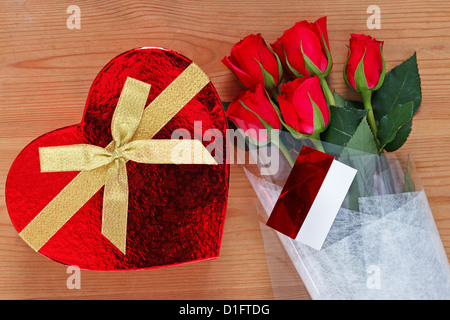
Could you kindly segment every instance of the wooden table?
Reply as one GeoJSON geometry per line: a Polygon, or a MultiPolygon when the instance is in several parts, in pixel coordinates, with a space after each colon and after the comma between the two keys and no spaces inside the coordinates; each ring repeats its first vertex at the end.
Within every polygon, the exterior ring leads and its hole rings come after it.
{"type": "Polygon", "coordinates": [[[385,41],[384,51],[388,70],[417,52],[423,92],[423,103],[413,123],[413,131],[403,149],[412,155],[428,197],[446,252],[450,254],[450,97],[450,3],[441,1],[325,1],[153,1],[47,0],[35,1],[1,1],[0,9],[0,299],[286,299],[308,299],[309,295],[298,278],[285,272],[282,261],[275,265],[266,252],[257,211],[258,200],[240,165],[232,165],[229,201],[221,252],[219,259],[167,268],[125,273],[81,272],[81,289],[68,289],[66,282],[71,274],[66,273],[67,267],[54,262],[35,252],[19,237],[8,216],[4,199],[4,185],[9,168],[20,151],[35,138],[51,130],[78,123],[82,116],[85,100],[92,81],[99,70],[116,55],[129,49],[142,46],[160,46],[173,49],[196,61],[210,77],[223,100],[232,100],[240,89],[232,75],[220,61],[237,41],[250,33],[261,33],[269,44],[297,21],[305,19],[311,21],[327,14],[330,44],[334,65],[329,81],[331,87],[346,97],[358,99],[345,85],[341,75],[347,52],[346,46],[351,33],[366,33],[385,41]],[[368,30],[366,22],[370,15],[366,11],[369,5],[378,5],[381,10],[381,30],[368,30]],[[69,5],[77,5],[81,11],[81,29],[68,29],[66,22],[71,14],[66,11],[69,5]]]}

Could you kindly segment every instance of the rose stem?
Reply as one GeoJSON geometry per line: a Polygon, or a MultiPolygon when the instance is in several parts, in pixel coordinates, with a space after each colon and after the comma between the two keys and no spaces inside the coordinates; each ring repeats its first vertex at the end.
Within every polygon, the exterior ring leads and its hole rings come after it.
{"type": "Polygon", "coordinates": [[[336,104],[333,94],[330,89],[325,78],[326,77],[319,77],[319,78],[323,93],[324,93],[328,106],[332,106],[331,105],[335,106],[336,104]]]}
{"type": "Polygon", "coordinates": [[[380,143],[377,137],[377,128],[375,119],[372,106],[371,101],[372,92],[368,90],[365,90],[361,91],[364,108],[369,111],[367,118],[368,122],[373,134],[377,146],[378,148],[380,143]]]}

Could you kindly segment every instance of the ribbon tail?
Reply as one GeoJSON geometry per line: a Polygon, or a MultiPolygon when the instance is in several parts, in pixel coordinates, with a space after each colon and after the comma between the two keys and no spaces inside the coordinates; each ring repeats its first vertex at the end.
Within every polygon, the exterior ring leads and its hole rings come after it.
{"type": "Polygon", "coordinates": [[[92,171],[82,171],[51,201],[47,205],[19,234],[35,251],[38,251],[74,216],[89,199],[93,197],[104,184],[108,170],[106,166],[102,166],[92,171]]]}
{"type": "Polygon", "coordinates": [[[124,159],[116,159],[109,167],[106,179],[104,191],[103,201],[102,234],[124,254],[126,251],[127,224],[128,208],[128,178],[127,174],[126,163],[124,159]]]}

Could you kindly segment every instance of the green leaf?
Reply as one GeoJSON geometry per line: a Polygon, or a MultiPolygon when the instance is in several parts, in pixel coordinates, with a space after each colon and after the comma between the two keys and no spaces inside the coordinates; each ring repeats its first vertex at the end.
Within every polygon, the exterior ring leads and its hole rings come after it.
{"type": "Polygon", "coordinates": [[[368,86],[364,70],[364,60],[366,52],[366,47],[363,55],[355,71],[354,77],[356,89],[359,91],[368,90],[368,86]]]}
{"type": "Polygon", "coordinates": [[[284,48],[282,44],[280,42],[280,45],[282,49],[284,54],[285,60],[286,65],[288,68],[296,78],[300,78],[304,77],[300,72],[296,70],[291,66],[289,62],[284,48]]]}
{"type": "Polygon", "coordinates": [[[399,129],[393,141],[387,144],[384,148],[385,151],[389,152],[393,152],[401,148],[402,146],[406,141],[409,135],[412,130],[412,120],[408,122],[403,126],[399,129]]]}
{"type": "Polygon", "coordinates": [[[421,83],[417,65],[416,52],[414,55],[390,71],[386,73],[383,84],[379,90],[373,92],[372,103],[375,118],[378,122],[396,106],[412,101],[414,104],[414,114],[416,113],[421,103],[421,83]]]}
{"type": "Polygon", "coordinates": [[[325,128],[325,124],[324,119],[322,113],[319,108],[312,99],[308,92],[308,95],[311,102],[313,109],[313,117],[314,127],[314,133],[318,132],[319,133],[323,132],[325,128]]]}
{"type": "Polygon", "coordinates": [[[260,116],[254,111],[252,110],[248,107],[246,105],[243,101],[240,100],[240,102],[244,108],[245,109],[253,113],[259,120],[262,124],[266,130],[270,130],[273,129],[271,125],[269,124],[260,116]]]}
{"type": "Polygon", "coordinates": [[[322,42],[325,48],[326,53],[327,57],[328,63],[327,67],[323,74],[323,77],[327,77],[330,72],[332,68],[333,63],[332,60],[331,54],[324,36],[323,32],[321,31],[322,38],[322,42]]]}
{"type": "Polygon", "coordinates": [[[333,96],[335,100],[337,108],[338,107],[343,107],[341,108],[345,107],[345,99],[340,95],[336,92],[335,93],[334,91],[333,96]]]}
{"type": "Polygon", "coordinates": [[[281,61],[277,54],[272,50],[267,45],[264,39],[263,41],[265,45],[268,49],[275,57],[277,61],[278,70],[279,76],[277,83],[280,84],[282,80],[283,76],[283,69],[281,61]]]}
{"type": "Polygon", "coordinates": [[[263,77],[264,81],[265,88],[269,90],[269,91],[276,87],[275,81],[272,75],[267,71],[265,69],[259,61],[255,59],[255,60],[259,65],[262,72],[263,77]]]}
{"type": "Polygon", "coordinates": [[[380,119],[378,127],[378,132],[377,136],[380,142],[379,151],[383,150],[386,145],[394,141],[399,130],[411,120],[413,116],[414,106],[414,102],[408,102],[403,104],[393,107],[387,114],[380,119]]]}
{"type": "Polygon", "coordinates": [[[379,78],[377,85],[373,88],[372,87],[371,91],[377,91],[382,85],[383,84],[386,73],[386,65],[382,48],[384,47],[382,46],[384,45],[380,44],[379,48],[382,61],[382,71],[379,78]]]}
{"type": "Polygon", "coordinates": [[[282,64],[280,58],[278,56],[274,51],[270,50],[274,55],[276,57],[278,69],[279,77],[278,81],[278,85],[282,82],[283,76],[284,73],[282,64]]]}
{"type": "Polygon", "coordinates": [[[308,56],[304,53],[302,45],[302,40],[300,43],[300,47],[301,51],[305,64],[305,66],[308,71],[310,75],[321,75],[323,74],[319,68],[312,62],[308,56]]]}
{"type": "Polygon", "coordinates": [[[355,132],[351,138],[346,145],[346,148],[357,150],[370,154],[377,154],[377,149],[370,126],[368,124],[367,119],[368,118],[364,117],[358,126],[355,132]]]}
{"type": "Polygon", "coordinates": [[[353,136],[356,130],[360,124],[362,119],[367,116],[368,112],[367,110],[362,110],[351,108],[345,108],[334,106],[330,106],[330,122],[328,128],[321,135],[321,140],[328,143],[325,147],[326,151],[333,154],[339,154],[342,149],[353,136]],[[334,145],[336,146],[330,146],[328,144],[334,145]]]}
{"type": "Polygon", "coordinates": [[[349,88],[353,91],[357,92],[353,86],[351,86],[348,80],[347,73],[346,74],[347,65],[351,55],[351,50],[349,46],[347,46],[348,50],[348,53],[346,61],[344,64],[343,71],[343,77],[345,82],[349,88]]]}
{"type": "Polygon", "coordinates": [[[346,100],[345,102],[345,106],[346,108],[350,108],[364,110],[364,104],[362,102],[358,101],[346,100]]]}

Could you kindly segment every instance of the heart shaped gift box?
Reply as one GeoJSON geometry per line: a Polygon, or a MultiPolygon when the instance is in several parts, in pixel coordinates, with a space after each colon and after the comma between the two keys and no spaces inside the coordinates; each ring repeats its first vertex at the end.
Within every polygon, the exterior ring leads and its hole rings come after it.
{"type": "Polygon", "coordinates": [[[91,270],[135,270],[179,264],[218,257],[225,218],[229,181],[229,166],[226,161],[225,145],[211,139],[211,131],[225,139],[227,123],[220,99],[210,80],[196,64],[178,53],[163,48],[138,48],[126,52],[116,57],[103,68],[92,84],[87,101],[83,118],[80,124],[52,131],[31,142],[17,157],[11,167],[6,184],[6,204],[12,222],[19,234],[32,248],[51,259],[61,263],[91,270]],[[173,145],[172,133],[178,128],[191,136],[183,146],[192,146],[191,153],[180,162],[172,161],[167,146],[173,145]]]}

